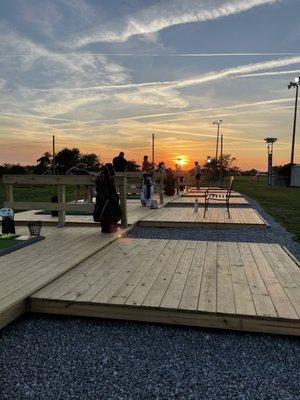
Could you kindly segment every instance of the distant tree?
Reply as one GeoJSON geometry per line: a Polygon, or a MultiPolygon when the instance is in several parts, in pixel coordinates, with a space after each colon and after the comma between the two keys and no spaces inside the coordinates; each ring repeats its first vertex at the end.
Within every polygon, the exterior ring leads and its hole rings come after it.
{"type": "Polygon", "coordinates": [[[230,175],[240,175],[241,173],[240,169],[235,164],[236,158],[231,156],[230,154],[224,154],[223,156],[218,158],[219,159],[213,158],[211,158],[208,163],[208,161],[205,163],[204,168],[205,168],[210,179],[215,180],[219,179],[220,172],[221,167],[222,169],[222,173],[223,177],[230,175]]]}
{"type": "Polygon", "coordinates": [[[44,174],[51,166],[52,160],[52,156],[49,152],[45,152],[38,160],[37,158],[37,164],[34,168],[34,173],[39,174],[44,174]]]}
{"type": "Polygon", "coordinates": [[[80,150],[77,148],[68,149],[70,148],[64,148],[55,155],[55,160],[56,166],[58,173],[63,174],[65,174],[71,167],[76,166],[80,163],[81,155],[80,150]]]}
{"type": "Polygon", "coordinates": [[[84,165],[85,168],[90,171],[98,171],[101,165],[100,161],[97,155],[93,153],[87,153],[81,155],[79,161],[80,164],[84,165]]]}
{"type": "Polygon", "coordinates": [[[135,160],[130,160],[128,161],[127,162],[127,171],[130,172],[140,172],[140,170],[141,166],[137,164],[135,160]]]}
{"type": "Polygon", "coordinates": [[[249,170],[241,171],[241,175],[248,176],[255,176],[257,174],[258,170],[257,170],[253,168],[254,169],[249,170]]]}
{"type": "Polygon", "coordinates": [[[8,174],[14,174],[19,175],[28,173],[27,172],[27,167],[22,166],[19,164],[12,164],[6,163],[0,166],[0,176],[8,174]]]}

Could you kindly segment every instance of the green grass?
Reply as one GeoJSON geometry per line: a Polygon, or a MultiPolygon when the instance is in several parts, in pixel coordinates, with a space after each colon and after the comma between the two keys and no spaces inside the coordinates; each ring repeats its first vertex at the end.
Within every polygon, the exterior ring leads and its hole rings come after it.
{"type": "MultiPolygon", "coordinates": [[[[14,187],[14,201],[24,201],[49,202],[52,196],[57,194],[57,187],[53,186],[26,186],[22,187],[14,187]]],[[[67,201],[74,200],[75,196],[75,187],[71,186],[66,186],[66,197],[67,201]]],[[[3,207],[3,203],[5,198],[4,187],[2,183],[0,183],[0,207],[3,207]]],[[[83,199],[84,195],[84,187],[81,194],[83,199]]]]}
{"type": "Polygon", "coordinates": [[[234,190],[243,193],[258,202],[267,213],[268,213],[291,233],[295,235],[295,240],[300,243],[300,188],[284,187],[275,186],[269,187],[267,185],[266,178],[261,177],[258,184],[252,177],[248,177],[237,177],[234,186],[234,190]]]}
{"type": "Polygon", "coordinates": [[[13,238],[11,239],[4,239],[6,240],[2,239],[0,241],[0,250],[6,249],[11,247],[21,242],[13,238]]]}

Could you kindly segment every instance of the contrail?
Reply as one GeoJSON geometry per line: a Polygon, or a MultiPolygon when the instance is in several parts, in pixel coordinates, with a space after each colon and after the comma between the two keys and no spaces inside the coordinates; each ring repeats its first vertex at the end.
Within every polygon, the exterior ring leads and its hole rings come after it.
{"type": "Polygon", "coordinates": [[[300,70],[286,70],[288,71],[284,71],[266,72],[250,74],[238,75],[233,78],[250,77],[255,77],[272,76],[290,74],[299,74],[300,72],[300,70]]]}
{"type": "MultiPolygon", "coordinates": [[[[280,99],[266,100],[250,103],[237,104],[218,108],[206,108],[198,109],[167,113],[152,114],[112,119],[94,120],[88,120],[90,121],[72,119],[57,117],[51,117],[28,114],[6,113],[0,112],[0,115],[4,116],[20,118],[25,118],[47,120],[55,120],[65,122],[71,122],[87,124],[92,124],[114,122],[119,122],[129,120],[136,120],[157,117],[195,113],[206,111],[210,111],[226,109],[236,109],[244,107],[251,107],[263,105],[274,104],[278,104],[288,102],[293,102],[294,100],[290,98],[284,98],[280,99]]],[[[202,115],[198,118],[204,118],[202,115]]],[[[219,113],[214,115],[220,115],[219,113]]],[[[267,109],[262,111],[267,111],[267,109]]]]}
{"type": "Polygon", "coordinates": [[[216,6],[211,1],[205,9],[202,2],[194,2],[189,8],[185,7],[185,3],[171,1],[149,7],[141,11],[129,16],[125,20],[120,19],[114,27],[106,26],[94,28],[90,33],[70,43],[71,46],[80,47],[93,43],[100,42],[126,42],[130,37],[138,35],[149,35],[170,27],[197,22],[203,22],[215,20],[244,12],[256,7],[266,5],[272,5],[282,0],[236,0],[234,1],[224,1],[216,6]]]}

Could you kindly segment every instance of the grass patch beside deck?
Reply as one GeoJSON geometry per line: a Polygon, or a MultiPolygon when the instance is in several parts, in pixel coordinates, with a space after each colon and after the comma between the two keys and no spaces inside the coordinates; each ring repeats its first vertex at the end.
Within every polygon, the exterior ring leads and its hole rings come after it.
{"type": "Polygon", "coordinates": [[[259,183],[253,180],[253,177],[237,177],[234,186],[234,190],[242,193],[259,202],[263,209],[268,213],[290,232],[295,235],[296,241],[300,243],[300,188],[272,186],[272,187],[267,186],[266,178],[261,177],[259,183]]]}

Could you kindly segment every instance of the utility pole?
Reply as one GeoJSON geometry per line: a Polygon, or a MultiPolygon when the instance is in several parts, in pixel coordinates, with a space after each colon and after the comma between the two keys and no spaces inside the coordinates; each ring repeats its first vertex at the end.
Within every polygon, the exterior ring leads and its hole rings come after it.
{"type": "Polygon", "coordinates": [[[152,137],[152,163],[154,166],[155,151],[155,137],[153,132],[152,137]]]}
{"type": "Polygon", "coordinates": [[[222,185],[223,177],[223,169],[222,171],[223,167],[223,134],[221,134],[221,147],[220,162],[220,182],[222,185]]]}
{"type": "Polygon", "coordinates": [[[298,98],[298,94],[300,82],[300,77],[297,77],[296,76],[295,81],[291,81],[287,88],[290,89],[294,87],[296,88],[295,105],[294,112],[293,131],[292,138],[291,157],[291,164],[294,164],[294,156],[295,142],[296,130],[297,114],[298,98]]]}
{"type": "Polygon", "coordinates": [[[217,132],[216,147],[216,161],[217,163],[218,155],[219,139],[220,129],[220,125],[222,122],[222,120],[218,120],[213,122],[213,125],[217,125],[217,132]]]}
{"type": "Polygon", "coordinates": [[[52,138],[52,161],[53,175],[56,175],[56,171],[55,154],[56,154],[55,151],[55,136],[53,133],[52,138]]]}

